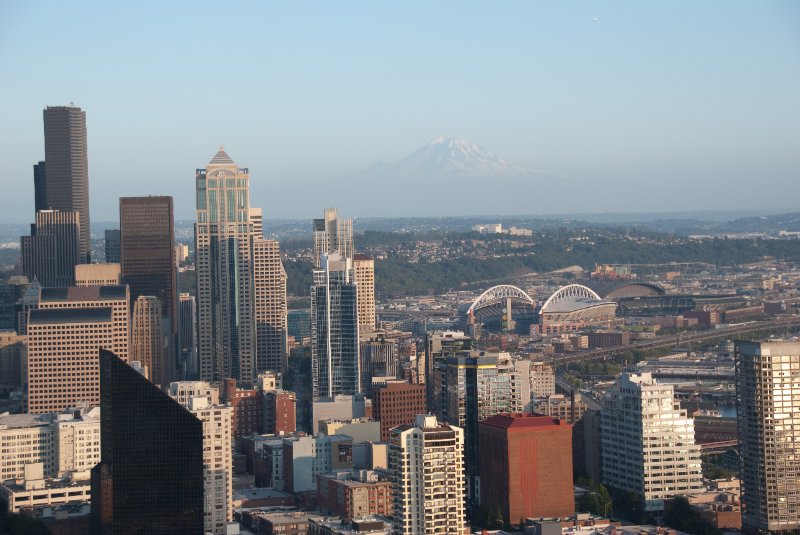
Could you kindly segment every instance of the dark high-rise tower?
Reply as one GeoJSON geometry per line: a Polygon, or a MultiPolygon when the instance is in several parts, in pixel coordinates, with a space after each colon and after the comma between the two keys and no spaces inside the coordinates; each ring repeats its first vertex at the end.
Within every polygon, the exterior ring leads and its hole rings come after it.
{"type": "Polygon", "coordinates": [[[80,215],[73,211],[66,212],[55,210],[41,210],[36,213],[36,223],[31,226],[31,236],[21,236],[21,263],[23,274],[31,281],[37,279],[43,286],[61,287],[72,286],[75,281],[75,267],[80,261],[80,215]]]}
{"type": "Polygon", "coordinates": [[[79,213],[80,227],[80,261],[87,264],[90,260],[90,227],[86,121],[85,112],[78,107],[66,106],[48,107],[43,110],[44,128],[46,173],[38,173],[35,169],[35,181],[44,186],[42,194],[36,192],[37,208],[40,201],[46,203],[46,208],[65,212],[74,211],[79,213]]]}
{"type": "Polygon", "coordinates": [[[44,161],[41,161],[33,166],[34,172],[35,205],[35,211],[47,210],[48,206],[46,196],[46,166],[44,161]]]}
{"type": "MultiPolygon", "coordinates": [[[[141,296],[156,296],[161,302],[162,313],[169,328],[165,330],[169,340],[167,355],[169,355],[165,378],[174,380],[175,356],[175,337],[178,329],[177,314],[177,290],[175,253],[173,203],[172,196],[152,196],[148,197],[120,197],[120,259],[122,283],[130,286],[132,304],[141,296]]],[[[161,386],[169,385],[168,381],[161,386]]]]}
{"type": "Polygon", "coordinates": [[[204,533],[203,425],[201,421],[111,352],[100,349],[101,427],[101,462],[92,469],[92,533],[96,535],[158,534],[171,535],[192,535],[204,533]]]}

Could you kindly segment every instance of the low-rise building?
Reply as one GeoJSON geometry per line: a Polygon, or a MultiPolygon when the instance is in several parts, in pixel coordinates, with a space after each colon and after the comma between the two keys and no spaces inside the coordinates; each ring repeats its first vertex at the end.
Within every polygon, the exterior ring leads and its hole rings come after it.
{"type": "Polygon", "coordinates": [[[351,437],[353,445],[368,442],[378,442],[380,439],[380,422],[371,419],[363,418],[348,420],[324,419],[319,421],[319,433],[331,436],[335,435],[351,437]]]}
{"type": "Polygon", "coordinates": [[[42,463],[32,463],[25,466],[24,481],[18,480],[12,480],[0,485],[0,502],[5,503],[7,507],[7,511],[13,513],[24,507],[47,506],[76,502],[86,502],[90,500],[91,486],[88,481],[77,482],[67,479],[45,479],[42,463]]]}
{"type": "Polygon", "coordinates": [[[351,472],[340,472],[318,475],[318,499],[319,509],[325,514],[334,515],[348,519],[352,519],[366,515],[391,515],[393,504],[392,483],[387,474],[368,470],[355,470],[351,472]]]}
{"type": "Polygon", "coordinates": [[[309,535],[389,535],[393,534],[391,520],[384,516],[370,515],[355,519],[325,518],[324,519],[314,518],[309,519],[309,535]]]}

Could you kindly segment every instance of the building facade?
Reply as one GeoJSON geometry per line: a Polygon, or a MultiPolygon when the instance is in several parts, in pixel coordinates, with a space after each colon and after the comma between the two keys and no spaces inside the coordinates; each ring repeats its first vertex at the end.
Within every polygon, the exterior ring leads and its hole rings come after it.
{"type": "Polygon", "coordinates": [[[29,340],[27,381],[28,385],[28,412],[34,414],[58,412],[67,408],[84,404],[97,406],[100,402],[100,386],[98,350],[114,346],[115,335],[112,308],[83,308],[67,308],[37,309],[30,312],[27,328],[29,340]]]}
{"type": "Polygon", "coordinates": [[[341,394],[349,395],[361,392],[361,380],[359,354],[359,338],[357,296],[351,259],[341,257],[336,253],[322,256],[320,268],[313,271],[313,284],[311,292],[312,323],[311,327],[312,349],[313,398],[330,397],[341,394]]]}
{"type": "Polygon", "coordinates": [[[362,254],[354,254],[353,261],[357,291],[359,324],[361,332],[370,332],[376,330],[375,293],[374,259],[362,254]]]}
{"type": "Polygon", "coordinates": [[[163,388],[171,382],[172,374],[172,360],[168,353],[168,335],[164,331],[166,321],[162,315],[161,300],[155,296],[140,295],[134,302],[132,319],[130,360],[139,362],[145,371],[145,376],[155,384],[163,388]]]}
{"type": "Polygon", "coordinates": [[[204,431],[202,422],[196,417],[111,352],[103,350],[100,354],[101,399],[101,462],[91,470],[92,535],[120,534],[195,535],[204,531],[204,431]]]}
{"type": "MultiPolygon", "coordinates": [[[[112,311],[112,322],[113,336],[110,346],[102,346],[112,351],[119,357],[127,361],[128,359],[130,331],[129,322],[130,314],[129,310],[130,296],[127,286],[106,286],[98,287],[40,288],[37,308],[44,309],[52,309],[83,308],[87,307],[98,308],[110,307],[112,311]]],[[[67,340],[61,342],[68,344],[67,340]]]]}
{"type": "Polygon", "coordinates": [[[625,372],[607,392],[601,413],[601,467],[603,484],[618,490],[634,493],[641,498],[644,512],[658,514],[664,511],[664,501],[676,495],[696,493],[703,489],[699,446],[695,443],[693,422],[675,399],[672,385],[658,383],[650,373],[635,374],[625,372]]]}
{"type": "Polygon", "coordinates": [[[266,240],[258,232],[253,243],[254,267],[255,314],[257,338],[257,374],[267,370],[279,373],[285,372],[287,355],[287,297],[286,292],[287,276],[282,264],[279,243],[275,240],[266,240]]]}
{"type": "Polygon", "coordinates": [[[253,268],[253,223],[250,218],[249,169],[240,168],[221,148],[205,168],[196,170],[196,194],[197,202],[195,236],[195,246],[197,282],[199,375],[202,380],[219,381],[231,377],[244,384],[252,384],[256,376],[256,336],[253,268]]]}
{"type": "Polygon", "coordinates": [[[21,261],[22,271],[29,281],[37,280],[45,286],[64,287],[73,285],[75,280],[75,267],[81,261],[80,214],[75,211],[43,210],[36,212],[36,223],[31,226],[31,235],[21,237],[21,261]]]}
{"type": "Polygon", "coordinates": [[[400,426],[390,432],[389,471],[393,486],[395,530],[406,535],[435,535],[439,534],[466,535],[469,531],[465,515],[464,446],[463,431],[458,427],[440,423],[435,416],[418,415],[414,423],[400,426]]]}
{"type": "Polygon", "coordinates": [[[161,385],[167,385],[174,377],[176,354],[175,338],[178,330],[177,293],[177,277],[175,265],[174,213],[172,196],[149,196],[147,197],[120,197],[120,261],[123,284],[129,285],[132,305],[141,296],[153,296],[160,300],[161,313],[165,320],[162,329],[162,333],[167,343],[163,364],[159,368],[161,385]]]}
{"type": "Polygon", "coordinates": [[[43,194],[36,193],[37,202],[45,205],[47,209],[79,213],[77,219],[80,229],[80,238],[79,255],[80,263],[89,263],[91,250],[86,119],[85,112],[78,107],[70,106],[48,106],[43,111],[45,151],[45,168],[35,173],[34,182],[44,186],[43,194]]]}
{"type": "Polygon", "coordinates": [[[75,285],[80,287],[99,286],[118,286],[122,284],[121,277],[121,268],[119,263],[97,263],[95,264],[80,264],[75,266],[75,285]]]}
{"type": "Polygon", "coordinates": [[[233,408],[225,406],[212,406],[205,396],[191,398],[188,408],[192,414],[202,422],[203,432],[203,469],[204,491],[204,532],[219,535],[225,535],[227,523],[233,519],[232,493],[233,472],[232,459],[232,443],[233,439],[232,428],[233,408]]]}
{"type": "Polygon", "coordinates": [[[736,366],[737,414],[741,463],[742,511],[742,528],[745,533],[767,533],[794,532],[800,528],[800,502],[796,488],[800,472],[797,461],[800,455],[800,342],[771,341],[767,342],[735,342],[736,366]]]}
{"type": "Polygon", "coordinates": [[[400,381],[393,381],[373,389],[373,417],[380,422],[380,440],[384,442],[388,441],[391,429],[398,426],[414,423],[417,415],[426,413],[425,392],[425,385],[409,383],[400,381]]]}
{"type": "Polygon", "coordinates": [[[479,441],[482,458],[480,473],[481,505],[489,511],[501,510],[506,525],[518,525],[521,518],[571,518],[575,512],[575,503],[572,479],[572,429],[570,425],[552,417],[518,413],[491,416],[479,424],[479,441]]]}
{"type": "Polygon", "coordinates": [[[312,224],[314,247],[314,267],[319,269],[322,265],[322,256],[335,253],[344,259],[353,259],[354,250],[353,245],[353,230],[352,219],[339,218],[336,208],[326,208],[322,219],[314,219],[312,224]]]}

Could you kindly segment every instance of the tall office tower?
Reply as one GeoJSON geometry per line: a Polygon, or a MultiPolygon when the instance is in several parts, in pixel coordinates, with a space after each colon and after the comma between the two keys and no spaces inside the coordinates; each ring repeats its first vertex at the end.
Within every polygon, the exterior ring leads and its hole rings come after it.
{"type": "Polygon", "coordinates": [[[44,161],[40,161],[33,166],[34,176],[35,204],[35,210],[36,212],[49,209],[46,197],[46,165],[44,161]]]}
{"type": "MultiPolygon", "coordinates": [[[[267,370],[281,373],[285,371],[287,355],[287,299],[286,292],[287,276],[282,264],[279,243],[275,240],[266,240],[257,233],[253,243],[255,310],[255,318],[257,337],[257,348],[256,371],[260,373],[267,370]]],[[[254,228],[261,226],[254,223],[254,228]]]]}
{"type": "Polygon", "coordinates": [[[203,425],[203,463],[205,524],[203,532],[221,535],[226,534],[226,525],[233,517],[232,490],[233,469],[232,464],[232,426],[233,408],[229,406],[212,406],[205,396],[191,398],[187,408],[203,425]]]}
{"type": "Polygon", "coordinates": [[[106,229],[104,234],[105,240],[104,248],[105,252],[105,263],[120,263],[120,229],[106,229]]]}
{"type": "Polygon", "coordinates": [[[478,428],[479,422],[495,414],[510,413],[521,404],[520,393],[514,389],[516,371],[507,353],[493,353],[473,351],[469,356],[460,355],[448,357],[445,363],[439,362],[435,371],[438,396],[442,401],[437,416],[441,420],[464,429],[466,477],[468,496],[472,502],[480,502],[480,486],[479,481],[481,457],[479,453],[478,428]]]}
{"type": "Polygon", "coordinates": [[[313,270],[313,285],[311,289],[312,326],[311,324],[313,391],[313,399],[360,392],[359,332],[356,288],[351,259],[340,257],[336,252],[321,257],[321,268],[313,270]]]}
{"type": "Polygon", "coordinates": [[[381,442],[388,442],[390,430],[397,426],[414,422],[417,415],[426,413],[425,394],[425,388],[423,384],[415,384],[398,380],[376,387],[373,391],[373,417],[380,422],[381,442]]]}
{"type": "Polygon", "coordinates": [[[488,511],[501,511],[505,525],[517,525],[521,518],[566,518],[574,516],[575,510],[572,465],[572,426],[552,417],[529,414],[512,413],[491,416],[479,424],[479,442],[482,459],[480,474],[481,504],[488,511]]]}
{"type": "MultiPolygon", "coordinates": [[[[129,317],[129,294],[127,286],[105,286],[97,287],[42,288],[39,293],[38,305],[39,309],[96,307],[103,308],[108,307],[112,309],[113,336],[110,342],[110,346],[100,346],[112,351],[124,360],[128,360],[130,328],[129,317]]],[[[66,339],[62,343],[69,343],[66,339]]]]}
{"type": "Polygon", "coordinates": [[[353,232],[352,219],[339,219],[336,208],[326,208],[322,219],[313,219],[314,256],[314,268],[320,268],[322,256],[337,253],[344,259],[352,259],[354,251],[353,246],[353,232]]]}
{"type": "Polygon", "coordinates": [[[21,261],[23,274],[31,281],[36,279],[45,286],[69,286],[75,283],[75,266],[80,262],[81,256],[80,227],[80,216],[78,212],[70,211],[45,210],[36,212],[36,223],[31,225],[31,236],[21,236],[21,261]]]}
{"type": "Polygon", "coordinates": [[[120,359],[108,351],[100,351],[101,411],[101,462],[92,469],[92,531],[93,535],[132,534],[195,535],[204,531],[204,509],[203,424],[193,415],[120,359]]]}
{"type": "Polygon", "coordinates": [[[463,455],[464,441],[462,429],[439,422],[434,415],[417,415],[415,423],[402,425],[391,430],[389,442],[389,470],[393,485],[395,530],[406,535],[424,535],[443,534],[466,535],[469,531],[465,520],[464,473],[463,455]]]}
{"type": "Polygon", "coordinates": [[[178,337],[180,360],[180,365],[179,374],[184,378],[196,378],[198,373],[197,348],[196,307],[196,301],[194,296],[187,293],[181,293],[179,297],[179,333],[178,337]]]}
{"type": "Polygon", "coordinates": [[[658,384],[649,373],[636,374],[624,373],[606,393],[601,414],[601,467],[603,483],[608,487],[638,495],[646,513],[659,514],[664,511],[664,501],[674,496],[695,493],[703,490],[700,451],[694,440],[694,423],[675,400],[672,384],[658,384]]]}
{"type": "Polygon", "coordinates": [[[353,262],[357,288],[359,323],[361,332],[370,332],[376,330],[375,294],[374,259],[362,254],[355,254],[353,262]]]}
{"type": "Polygon", "coordinates": [[[256,375],[256,347],[255,306],[253,272],[253,224],[250,218],[249,187],[249,169],[239,167],[221,148],[205,168],[196,170],[197,209],[195,226],[198,317],[198,348],[201,379],[216,381],[231,377],[245,385],[254,383],[256,375]]]}
{"type": "Polygon", "coordinates": [[[793,533],[800,528],[800,505],[796,488],[800,472],[797,462],[800,457],[800,342],[771,341],[767,342],[735,342],[737,411],[742,493],[742,528],[744,533],[793,533]]]}
{"type": "Polygon", "coordinates": [[[460,331],[445,331],[443,332],[427,332],[425,339],[425,376],[426,392],[428,407],[432,409],[436,406],[439,401],[436,397],[434,390],[434,371],[436,363],[446,361],[448,356],[452,356],[464,351],[469,351],[472,346],[472,339],[460,331]]]}
{"type": "Polygon", "coordinates": [[[81,263],[89,263],[91,254],[87,145],[86,121],[85,112],[78,107],[66,106],[48,106],[43,110],[46,172],[42,173],[44,188],[43,198],[37,191],[36,197],[45,203],[48,209],[79,213],[80,235],[79,259],[81,263]]]}
{"type": "Polygon", "coordinates": [[[166,335],[163,328],[164,324],[160,299],[154,296],[139,296],[134,303],[132,319],[130,361],[138,361],[145,371],[145,376],[161,388],[166,388],[171,382],[171,371],[170,360],[167,350],[166,335]]]}
{"type": "Polygon", "coordinates": [[[132,304],[142,295],[157,297],[161,302],[161,308],[166,327],[164,331],[168,341],[167,353],[169,360],[165,363],[162,387],[166,386],[174,375],[175,361],[177,360],[175,339],[178,330],[177,307],[177,280],[175,254],[173,198],[169,196],[151,196],[147,197],[120,197],[120,258],[122,282],[130,287],[132,304]]]}
{"type": "Polygon", "coordinates": [[[361,391],[372,397],[373,387],[397,378],[399,369],[398,350],[397,340],[385,338],[383,333],[361,340],[359,349],[360,359],[361,391]]]}
{"type": "Polygon", "coordinates": [[[113,346],[114,330],[112,311],[111,307],[97,308],[83,308],[37,309],[30,311],[27,327],[28,333],[28,413],[35,414],[56,412],[82,404],[98,405],[100,401],[100,388],[98,350],[113,346]]]}

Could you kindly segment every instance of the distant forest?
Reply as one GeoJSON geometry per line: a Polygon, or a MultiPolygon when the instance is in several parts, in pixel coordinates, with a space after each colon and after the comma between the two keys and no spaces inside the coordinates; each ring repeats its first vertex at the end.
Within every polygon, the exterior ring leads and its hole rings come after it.
{"type": "MultiPolygon", "coordinates": [[[[376,261],[375,274],[376,292],[383,296],[398,294],[412,295],[439,292],[461,287],[477,282],[509,278],[531,272],[548,272],[576,264],[590,271],[597,263],[640,263],[703,262],[721,266],[730,266],[758,261],[768,256],[787,261],[800,261],[800,240],[730,239],[716,239],[674,243],[640,243],[619,237],[592,237],[593,243],[577,242],[567,244],[559,239],[538,239],[532,253],[524,256],[509,256],[497,258],[479,259],[468,257],[452,258],[435,262],[413,263],[394,257],[376,261]]],[[[311,282],[311,262],[285,262],[288,279],[288,292],[293,295],[308,295],[311,282]]]]}

